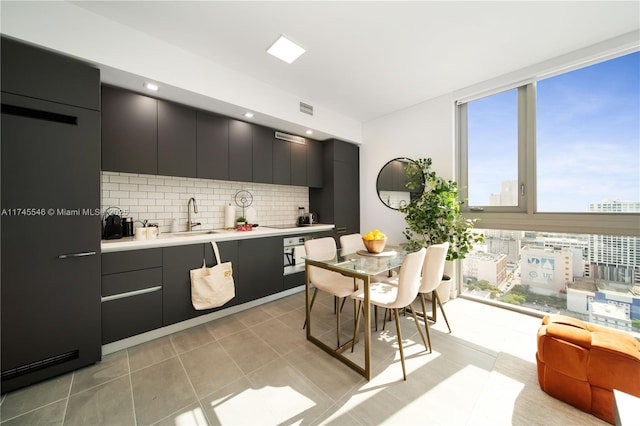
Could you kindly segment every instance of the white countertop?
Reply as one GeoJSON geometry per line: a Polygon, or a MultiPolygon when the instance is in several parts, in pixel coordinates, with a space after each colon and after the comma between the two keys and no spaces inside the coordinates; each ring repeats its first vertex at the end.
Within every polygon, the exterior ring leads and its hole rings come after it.
{"type": "Polygon", "coordinates": [[[226,231],[221,229],[211,230],[215,233],[197,233],[209,230],[196,230],[194,235],[187,232],[177,233],[161,233],[157,239],[145,240],[135,240],[134,237],[126,237],[119,239],[101,241],[101,249],[102,253],[154,248],[185,245],[214,241],[225,241],[265,237],[282,235],[303,234],[311,233],[330,230],[334,228],[334,224],[315,224],[311,226],[294,227],[281,229],[279,228],[271,228],[267,226],[260,226],[255,228],[251,231],[235,231],[237,230],[226,231]]]}

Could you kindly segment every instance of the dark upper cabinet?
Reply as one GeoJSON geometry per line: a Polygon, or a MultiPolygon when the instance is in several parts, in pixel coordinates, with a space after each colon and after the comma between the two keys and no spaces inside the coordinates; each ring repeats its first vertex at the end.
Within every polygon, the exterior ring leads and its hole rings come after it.
{"type": "Polygon", "coordinates": [[[197,177],[210,179],[229,180],[229,119],[223,116],[203,111],[197,111],[197,177]]]}
{"type": "Polygon", "coordinates": [[[323,142],[323,178],[324,184],[322,188],[310,188],[309,192],[310,204],[310,211],[318,213],[320,223],[334,223],[336,227],[336,233],[360,233],[359,188],[359,150],[358,146],[337,140],[332,139],[323,142]]]}
{"type": "Polygon", "coordinates": [[[229,179],[233,181],[238,181],[251,182],[253,178],[252,125],[238,120],[230,119],[229,122],[229,179]]]}
{"type": "Polygon", "coordinates": [[[158,127],[157,150],[158,174],[168,176],[196,177],[196,159],[197,155],[196,138],[196,110],[177,104],[160,100],[158,104],[158,127]]]}
{"type": "Polygon", "coordinates": [[[100,74],[99,70],[75,59],[26,44],[6,37],[2,37],[0,48],[2,55],[2,92],[18,94],[34,98],[47,100],[63,104],[100,111],[100,74]]]}
{"type": "Polygon", "coordinates": [[[252,148],[253,176],[252,181],[262,183],[273,183],[273,130],[262,126],[252,125],[252,135],[253,139],[252,148]]]}
{"type": "Polygon", "coordinates": [[[307,186],[307,148],[306,144],[291,143],[291,184],[298,186],[307,186]]]}
{"type": "Polygon", "coordinates": [[[273,139],[273,184],[290,185],[291,183],[291,143],[278,139],[273,139]]]}
{"type": "Polygon", "coordinates": [[[321,188],[323,185],[323,163],[322,142],[307,139],[307,163],[306,161],[307,169],[307,186],[314,188],[321,188]]]}
{"type": "Polygon", "coordinates": [[[307,139],[302,144],[276,139],[272,129],[174,103],[152,98],[122,89],[102,85],[102,170],[134,173],[203,178],[210,179],[303,186],[320,189],[323,185],[323,143],[307,139]]]}
{"type": "Polygon", "coordinates": [[[157,100],[125,90],[103,85],[102,90],[102,170],[124,172],[148,174],[158,174],[158,160],[157,151],[158,127],[157,100]]]}

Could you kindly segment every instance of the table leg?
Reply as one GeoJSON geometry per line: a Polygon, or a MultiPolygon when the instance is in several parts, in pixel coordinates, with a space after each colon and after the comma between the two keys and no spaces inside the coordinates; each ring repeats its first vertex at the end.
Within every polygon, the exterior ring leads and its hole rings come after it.
{"type": "Polygon", "coordinates": [[[365,337],[365,350],[364,354],[365,360],[365,378],[370,381],[371,377],[371,326],[370,321],[371,317],[370,308],[370,277],[366,276],[363,281],[364,281],[364,321],[365,325],[364,329],[365,337]]]}
{"type": "Polygon", "coordinates": [[[309,269],[308,265],[305,269],[305,294],[306,316],[306,335],[308,341],[311,335],[311,331],[310,298],[310,288],[309,269]]]}

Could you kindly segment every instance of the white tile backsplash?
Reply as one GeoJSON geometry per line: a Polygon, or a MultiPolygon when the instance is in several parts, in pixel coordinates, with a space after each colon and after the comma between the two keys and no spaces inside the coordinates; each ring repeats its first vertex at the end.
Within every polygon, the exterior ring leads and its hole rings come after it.
{"type": "Polygon", "coordinates": [[[240,190],[249,191],[253,196],[252,206],[256,211],[256,222],[261,225],[295,224],[299,206],[305,206],[305,211],[309,211],[308,187],[213,180],[207,179],[173,177],[102,171],[101,183],[101,206],[103,210],[114,205],[128,211],[128,215],[136,221],[146,220],[159,223],[161,232],[169,232],[172,219],[177,219],[179,230],[187,230],[187,205],[190,197],[194,197],[198,205],[198,214],[192,213],[192,220],[203,224],[198,229],[222,228],[224,224],[224,208],[229,202],[236,206],[236,216],[242,215],[242,208],[235,205],[234,196],[240,190]]]}

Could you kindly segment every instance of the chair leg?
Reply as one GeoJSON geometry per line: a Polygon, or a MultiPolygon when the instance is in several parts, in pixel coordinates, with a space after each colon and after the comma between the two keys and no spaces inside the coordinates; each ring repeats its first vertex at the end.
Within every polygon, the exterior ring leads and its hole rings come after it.
{"type": "Polygon", "coordinates": [[[428,322],[429,320],[426,313],[426,305],[423,293],[420,293],[421,307],[422,305],[424,324],[425,322],[425,328],[429,346],[429,351],[431,354],[432,350],[432,347],[430,337],[429,326],[428,322]]]}
{"type": "Polygon", "coordinates": [[[387,319],[387,315],[389,315],[389,322],[391,319],[388,307],[387,309],[386,307],[385,310],[383,318],[383,326],[382,330],[385,330],[387,319]]]}
{"type": "Polygon", "coordinates": [[[337,348],[341,347],[340,346],[340,340],[341,320],[341,309],[338,309],[337,314],[337,324],[336,328],[337,336],[337,348]]]}
{"type": "MultiPolygon", "coordinates": [[[[311,311],[318,291],[318,288],[314,288],[314,292],[312,296],[312,299],[310,303],[310,307],[309,310],[311,311]]],[[[303,327],[304,330],[306,327],[307,321],[306,318],[303,327]]]]}
{"type": "MultiPolygon", "coordinates": [[[[414,309],[413,308],[409,309],[414,319],[417,329],[419,333],[424,346],[425,346],[425,350],[430,350],[430,347],[427,347],[427,343],[420,327],[417,316],[414,309]]],[[[405,311],[406,313],[406,308],[405,311]]]]}
{"type": "MultiPolygon", "coordinates": [[[[359,327],[360,313],[362,302],[358,300],[357,305],[355,321],[354,334],[352,342],[351,352],[355,351],[354,350],[354,347],[358,337],[359,333],[359,327]]],[[[354,300],[354,304],[356,302],[355,298],[354,300]]]]}
{"type": "Polygon", "coordinates": [[[396,327],[398,340],[400,354],[403,373],[403,378],[406,382],[406,373],[404,355],[403,347],[402,342],[402,338],[399,319],[398,309],[393,309],[394,314],[396,323],[396,327]]]}
{"type": "Polygon", "coordinates": [[[449,331],[449,333],[451,333],[451,329],[442,304],[438,295],[437,296],[437,292],[433,291],[433,296],[437,302],[443,315],[444,319],[449,331]]]}
{"type": "Polygon", "coordinates": [[[378,326],[377,328],[378,320],[378,309],[377,305],[374,305],[374,313],[375,329],[376,333],[378,330],[378,326]]]}

